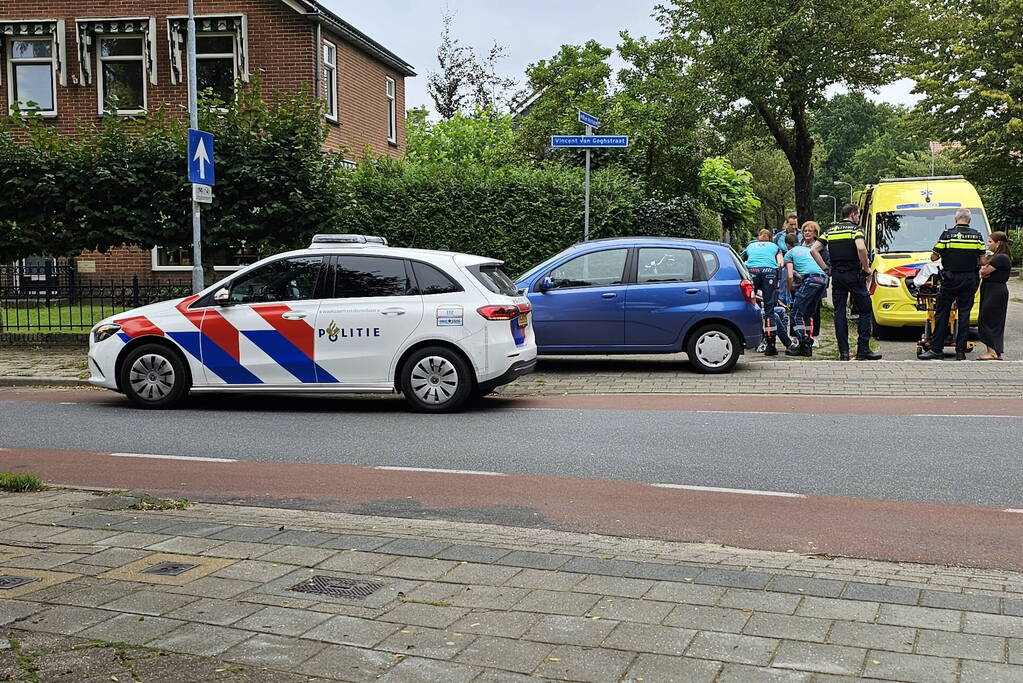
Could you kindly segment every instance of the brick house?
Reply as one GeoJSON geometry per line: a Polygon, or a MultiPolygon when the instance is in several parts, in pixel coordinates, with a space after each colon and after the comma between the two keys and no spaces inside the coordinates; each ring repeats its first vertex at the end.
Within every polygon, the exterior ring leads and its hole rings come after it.
{"type": "MultiPolygon", "coordinates": [[[[186,3],[182,0],[4,0],[0,14],[0,106],[3,111],[33,108],[61,132],[72,134],[81,122],[95,121],[105,115],[136,115],[160,102],[187,115],[186,3]]],[[[404,79],[416,75],[409,64],[314,0],[195,0],[198,88],[208,88],[228,100],[237,84],[258,74],[266,91],[310,89],[325,101],[328,135],[324,146],[342,152],[354,165],[368,147],[376,155],[402,156],[404,149],[404,79]]],[[[79,273],[110,275],[152,274],[163,279],[188,278],[190,252],[178,249],[148,251],[126,246],[107,254],[87,253],[77,259],[79,273]]],[[[218,269],[231,270],[251,259],[250,253],[224,254],[218,269]]]]}

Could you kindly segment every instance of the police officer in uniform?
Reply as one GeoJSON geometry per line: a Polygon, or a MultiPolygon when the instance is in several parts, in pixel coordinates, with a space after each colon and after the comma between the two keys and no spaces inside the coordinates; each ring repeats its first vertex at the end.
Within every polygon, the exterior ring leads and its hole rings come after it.
{"type": "Polygon", "coordinates": [[[830,255],[835,328],[841,361],[851,360],[848,337],[847,301],[850,296],[859,315],[856,360],[868,361],[881,359],[882,355],[870,350],[869,342],[872,331],[872,307],[866,283],[870,271],[863,231],[858,226],[860,210],[855,204],[847,204],[842,207],[842,219],[819,237],[812,250],[819,252],[827,248],[830,255]]]}
{"type": "Polygon", "coordinates": [[[971,213],[966,207],[956,210],[954,227],[943,232],[931,255],[931,261],[942,260],[941,284],[935,305],[935,327],[931,342],[931,348],[919,356],[924,360],[942,359],[952,305],[957,304],[959,323],[955,341],[956,347],[956,360],[965,360],[966,356],[970,315],[979,281],[980,258],[986,253],[985,241],[978,231],[970,227],[971,213]]]}

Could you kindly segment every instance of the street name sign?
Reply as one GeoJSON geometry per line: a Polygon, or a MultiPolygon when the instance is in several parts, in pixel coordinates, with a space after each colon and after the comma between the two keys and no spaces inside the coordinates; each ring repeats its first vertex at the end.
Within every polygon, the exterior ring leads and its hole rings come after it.
{"type": "Polygon", "coordinates": [[[192,185],[192,195],[193,201],[201,203],[211,204],[213,200],[212,187],[209,185],[194,183],[192,185]]]}
{"type": "Polygon", "coordinates": [[[557,148],[623,148],[628,147],[629,136],[572,136],[561,135],[557,136],[551,136],[551,146],[557,148]]]}
{"type": "Polygon", "coordinates": [[[188,178],[191,183],[213,186],[215,183],[214,140],[213,134],[195,129],[188,128],[188,178]]]}
{"type": "Polygon", "coordinates": [[[599,128],[601,122],[596,117],[581,110],[578,110],[578,121],[583,124],[592,128],[599,128]]]}

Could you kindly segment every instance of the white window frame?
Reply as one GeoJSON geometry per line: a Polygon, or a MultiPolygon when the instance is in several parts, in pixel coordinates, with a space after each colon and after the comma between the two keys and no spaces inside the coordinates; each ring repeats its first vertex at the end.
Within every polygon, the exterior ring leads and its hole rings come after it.
{"type": "Polygon", "coordinates": [[[324,91],[327,108],[325,117],[332,122],[338,122],[339,118],[337,67],[337,45],[324,39],[322,47],[322,56],[324,91]]]}
{"type": "Polygon", "coordinates": [[[234,32],[204,32],[196,34],[196,68],[198,72],[198,63],[202,58],[211,59],[223,59],[230,58],[232,61],[232,71],[233,79],[236,84],[239,79],[239,61],[236,47],[235,36],[234,32]],[[231,38],[232,43],[232,48],[231,53],[205,53],[199,52],[198,43],[200,37],[204,38],[225,37],[231,38]]]}
{"type": "Polygon", "coordinates": [[[7,64],[6,74],[8,83],[7,94],[9,111],[22,116],[37,114],[48,118],[57,117],[57,74],[58,66],[57,59],[59,46],[53,34],[42,36],[29,35],[25,36],[7,36],[4,42],[4,57],[7,64]],[[15,64],[49,64],[51,73],[51,89],[53,104],[52,109],[13,109],[15,102],[15,64]],[[51,55],[49,59],[41,58],[17,58],[13,56],[13,46],[15,42],[24,41],[44,42],[48,40],[51,45],[51,55]]]}
{"type": "Polygon", "coordinates": [[[145,36],[141,34],[124,34],[96,36],[96,72],[98,113],[102,115],[107,113],[104,107],[104,91],[105,83],[103,75],[103,62],[123,62],[136,61],[140,64],[142,76],[143,98],[143,107],[139,109],[118,109],[114,112],[118,115],[136,115],[147,111],[148,107],[147,66],[145,62],[145,36]],[[140,55],[108,57],[102,57],[102,41],[111,39],[120,40],[138,40],[141,46],[140,55]]]}
{"type": "Polygon", "coordinates": [[[397,124],[396,101],[396,83],[395,79],[388,76],[386,79],[386,92],[388,104],[387,116],[388,120],[388,142],[397,145],[397,124]]]}
{"type": "MultiPolygon", "coordinates": [[[[157,246],[151,249],[151,270],[154,272],[191,272],[194,266],[165,266],[159,265],[159,250],[164,247],[157,246]]],[[[246,267],[251,264],[243,265],[214,265],[214,271],[219,272],[234,272],[246,267]]]]}

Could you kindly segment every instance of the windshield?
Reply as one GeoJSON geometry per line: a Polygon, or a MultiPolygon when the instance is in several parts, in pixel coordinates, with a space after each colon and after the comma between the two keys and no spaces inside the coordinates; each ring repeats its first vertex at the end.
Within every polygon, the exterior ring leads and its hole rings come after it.
{"type": "MultiPolygon", "coordinates": [[[[954,218],[956,209],[941,208],[895,212],[880,212],[876,215],[875,248],[879,253],[892,252],[930,252],[944,231],[955,226],[954,218]]],[[[988,235],[988,229],[981,209],[973,208],[970,226],[980,232],[986,243],[988,235]]]]}

